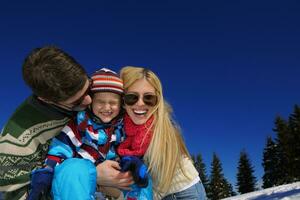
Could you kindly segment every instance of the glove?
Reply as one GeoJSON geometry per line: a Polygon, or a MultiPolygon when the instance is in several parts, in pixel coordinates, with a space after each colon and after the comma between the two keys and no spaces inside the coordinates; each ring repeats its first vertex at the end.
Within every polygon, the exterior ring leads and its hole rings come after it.
{"type": "Polygon", "coordinates": [[[31,174],[31,189],[28,198],[28,200],[38,200],[42,194],[43,194],[50,190],[52,182],[53,176],[53,169],[48,167],[44,168],[38,169],[37,170],[33,170],[31,174]]]}
{"type": "Polygon", "coordinates": [[[125,156],[123,157],[122,157],[120,165],[121,167],[121,171],[125,172],[126,171],[131,171],[133,178],[135,182],[138,186],[143,188],[148,186],[148,177],[147,168],[145,164],[143,163],[141,159],[136,156],[125,156]]]}

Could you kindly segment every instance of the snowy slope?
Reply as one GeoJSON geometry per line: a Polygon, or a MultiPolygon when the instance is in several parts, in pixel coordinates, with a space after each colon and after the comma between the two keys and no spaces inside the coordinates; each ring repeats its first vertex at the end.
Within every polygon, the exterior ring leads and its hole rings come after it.
{"type": "Polygon", "coordinates": [[[226,198],[222,200],[300,200],[300,182],[295,182],[295,183],[284,185],[279,186],[249,193],[247,193],[242,195],[226,198]]]}

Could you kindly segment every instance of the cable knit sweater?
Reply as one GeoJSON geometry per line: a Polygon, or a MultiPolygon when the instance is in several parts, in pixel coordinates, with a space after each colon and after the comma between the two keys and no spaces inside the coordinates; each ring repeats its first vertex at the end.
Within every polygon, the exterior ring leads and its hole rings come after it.
{"type": "MultiPolygon", "coordinates": [[[[57,135],[69,120],[73,113],[67,113],[41,101],[35,96],[31,96],[20,105],[16,110],[3,128],[0,137],[0,167],[1,171],[0,176],[0,191],[5,191],[4,199],[10,200],[25,199],[29,188],[29,180],[30,174],[33,169],[42,167],[50,141],[55,135],[57,135]]],[[[46,197],[42,199],[47,199],[46,197]]]]}
{"type": "MultiPolygon", "coordinates": [[[[157,200],[161,199],[166,196],[170,194],[174,194],[175,193],[180,192],[190,187],[200,181],[199,175],[196,169],[193,164],[191,159],[185,156],[182,156],[181,162],[184,173],[182,171],[179,167],[179,164],[175,172],[171,185],[170,189],[165,194],[161,194],[154,190],[154,199],[157,200]]],[[[155,186],[155,180],[153,180],[154,184],[155,186]]]]}

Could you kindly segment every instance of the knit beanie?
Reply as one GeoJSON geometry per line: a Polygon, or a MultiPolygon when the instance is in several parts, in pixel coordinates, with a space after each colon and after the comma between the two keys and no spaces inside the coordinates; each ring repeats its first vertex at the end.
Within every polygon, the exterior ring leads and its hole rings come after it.
{"type": "Polygon", "coordinates": [[[91,78],[92,78],[93,83],[91,87],[91,91],[92,93],[101,92],[112,92],[121,95],[124,93],[123,84],[123,82],[119,77],[117,73],[111,70],[106,68],[102,68],[94,73],[91,78]]]}

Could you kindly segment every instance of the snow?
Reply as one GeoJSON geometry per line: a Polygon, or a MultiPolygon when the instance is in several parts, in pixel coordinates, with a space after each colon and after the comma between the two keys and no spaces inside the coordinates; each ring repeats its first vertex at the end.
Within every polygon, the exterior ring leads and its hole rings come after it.
{"type": "MultiPolygon", "coordinates": [[[[221,200],[300,200],[300,182],[295,182],[295,183],[274,187],[263,190],[257,191],[236,196],[223,199],[221,200]]],[[[3,198],[2,194],[0,192],[0,200],[4,199],[3,198]]]]}
{"type": "Polygon", "coordinates": [[[249,193],[247,193],[242,195],[226,198],[222,200],[300,200],[300,182],[295,182],[295,183],[284,185],[279,186],[266,189],[249,193]]]}

